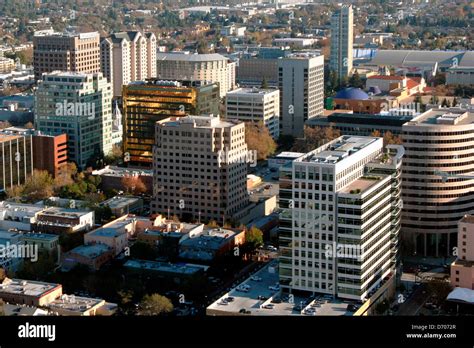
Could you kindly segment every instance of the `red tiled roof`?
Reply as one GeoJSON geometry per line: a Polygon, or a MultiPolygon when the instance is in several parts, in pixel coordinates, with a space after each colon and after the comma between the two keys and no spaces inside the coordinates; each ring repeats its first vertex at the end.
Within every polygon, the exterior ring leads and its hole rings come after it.
{"type": "Polygon", "coordinates": [[[408,79],[407,82],[407,87],[408,89],[412,89],[420,85],[420,83],[412,79],[408,79]]]}

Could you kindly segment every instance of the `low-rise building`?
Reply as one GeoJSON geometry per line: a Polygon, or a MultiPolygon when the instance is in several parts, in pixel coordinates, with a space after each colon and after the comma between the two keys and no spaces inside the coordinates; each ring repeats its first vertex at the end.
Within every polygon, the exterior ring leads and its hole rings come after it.
{"type": "Polygon", "coordinates": [[[37,281],[5,278],[1,284],[0,282],[0,299],[11,304],[22,304],[41,307],[46,305],[55,299],[62,295],[62,285],[37,281]]]}
{"type": "Polygon", "coordinates": [[[94,211],[83,211],[72,209],[68,209],[56,207],[51,207],[42,210],[36,217],[36,222],[32,223],[32,231],[37,232],[44,232],[57,234],[66,233],[84,232],[92,229],[94,225],[94,211]]]}
{"type": "Polygon", "coordinates": [[[113,259],[114,255],[114,249],[104,244],[91,244],[87,245],[82,245],[75,248],[71,250],[63,255],[63,269],[66,270],[71,269],[79,264],[84,265],[88,267],[92,270],[99,270],[102,265],[113,259]]]}
{"type": "Polygon", "coordinates": [[[113,250],[115,256],[119,255],[128,245],[128,237],[127,233],[116,228],[112,227],[103,227],[87,233],[84,236],[84,242],[86,245],[103,244],[107,246],[113,250]]]}
{"type": "Polygon", "coordinates": [[[202,233],[194,237],[184,239],[180,242],[179,249],[179,258],[201,262],[211,262],[217,258],[225,255],[232,251],[235,247],[245,243],[245,230],[225,228],[205,228],[202,233]]]}
{"type": "Polygon", "coordinates": [[[117,305],[113,303],[109,303],[102,299],[98,298],[81,297],[73,295],[68,295],[64,294],[47,305],[48,309],[52,312],[62,316],[84,316],[107,315],[112,315],[117,310],[117,305]]]}
{"type": "Polygon", "coordinates": [[[105,168],[93,171],[91,175],[97,175],[101,177],[101,184],[104,190],[110,190],[123,191],[125,192],[127,188],[123,185],[123,178],[129,176],[135,176],[139,178],[144,184],[147,189],[145,193],[150,194],[153,192],[153,170],[139,169],[129,168],[114,166],[106,166],[105,168]]]}
{"type": "Polygon", "coordinates": [[[27,245],[36,245],[39,251],[55,252],[58,250],[59,242],[59,236],[54,234],[40,233],[29,232],[27,233],[22,233],[19,238],[27,245]]]}
{"type": "Polygon", "coordinates": [[[200,265],[182,263],[176,264],[164,262],[132,259],[126,262],[124,265],[129,271],[137,273],[148,272],[153,272],[153,274],[160,278],[164,278],[173,279],[174,282],[178,284],[187,279],[197,276],[203,275],[209,267],[200,265]]]}
{"type": "Polygon", "coordinates": [[[108,206],[111,210],[113,215],[117,217],[132,213],[140,213],[143,209],[143,199],[139,197],[115,196],[101,203],[102,206],[108,206]]]}

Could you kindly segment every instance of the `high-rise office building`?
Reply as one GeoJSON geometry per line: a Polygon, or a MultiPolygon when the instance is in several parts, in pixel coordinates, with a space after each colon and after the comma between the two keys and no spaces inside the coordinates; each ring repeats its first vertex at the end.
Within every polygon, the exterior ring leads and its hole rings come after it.
{"type": "Polygon", "coordinates": [[[132,81],[143,80],[150,78],[156,77],[156,36],[152,33],[143,33],[136,31],[114,33],[109,37],[102,40],[100,44],[101,56],[101,69],[103,73],[112,84],[115,97],[122,95],[122,86],[127,84],[132,81]]]}
{"type": "Polygon", "coordinates": [[[330,62],[330,70],[336,73],[336,76],[340,79],[347,77],[351,74],[353,65],[353,10],[352,5],[347,4],[342,6],[331,16],[331,39],[330,62]]]}
{"type": "Polygon", "coordinates": [[[324,56],[320,56],[310,53],[295,53],[278,60],[280,99],[280,133],[283,135],[291,135],[297,137],[303,136],[305,121],[311,118],[323,115],[324,111],[324,56]]]}
{"type": "Polygon", "coordinates": [[[472,189],[474,182],[472,175],[474,156],[471,149],[474,144],[474,113],[458,108],[436,108],[428,111],[414,118],[403,125],[402,132],[403,144],[406,150],[406,159],[403,166],[403,181],[402,192],[404,204],[402,219],[402,230],[406,243],[406,250],[412,254],[431,256],[452,256],[453,248],[457,246],[458,221],[467,214],[474,214],[474,202],[472,189]],[[438,172],[453,175],[444,179],[438,172]]]}
{"type": "Polygon", "coordinates": [[[296,159],[281,170],[280,205],[282,209],[279,234],[280,254],[280,283],[284,291],[299,291],[326,294],[342,298],[362,301],[370,296],[381,283],[395,274],[397,258],[401,203],[399,191],[403,150],[402,146],[391,146],[384,154],[382,138],[342,136],[296,159]]]}
{"type": "Polygon", "coordinates": [[[35,117],[36,129],[45,133],[53,135],[67,134],[68,138],[67,146],[69,160],[75,162],[79,168],[84,169],[92,159],[108,154],[112,148],[112,96],[111,85],[101,73],[89,74],[66,72],[54,72],[43,76],[43,80],[39,83],[35,98],[35,117]]]}
{"type": "Polygon", "coordinates": [[[157,60],[157,76],[159,79],[182,80],[194,80],[218,82],[220,91],[220,97],[224,97],[227,92],[235,88],[236,68],[236,63],[231,61],[226,57],[219,54],[191,54],[188,52],[171,52],[169,53],[157,53],[156,62],[157,60]]]}
{"type": "Polygon", "coordinates": [[[35,79],[40,81],[43,73],[47,73],[55,71],[66,71],[88,73],[95,73],[100,72],[100,49],[99,45],[100,39],[99,33],[95,32],[83,33],[68,33],[70,32],[59,33],[52,30],[36,31],[33,40],[33,60],[35,79]]]}
{"type": "Polygon", "coordinates": [[[280,103],[280,92],[276,89],[241,88],[240,88],[235,90],[231,91],[226,94],[226,118],[230,120],[238,120],[246,122],[250,122],[263,123],[268,129],[271,136],[276,140],[279,136],[279,125],[280,103]]]}
{"type": "Polygon", "coordinates": [[[123,133],[124,152],[130,156],[129,164],[145,167],[151,167],[153,159],[153,146],[155,142],[155,123],[166,118],[182,116],[193,114],[210,114],[217,115],[219,111],[219,89],[218,84],[198,81],[181,81],[150,80],[133,82],[123,88],[123,110],[124,118],[123,133]]]}
{"type": "Polygon", "coordinates": [[[10,189],[14,186],[24,184],[26,179],[33,171],[33,145],[31,135],[18,135],[0,134],[0,192],[10,189]]]}
{"type": "Polygon", "coordinates": [[[233,216],[248,205],[248,195],[246,186],[247,168],[247,146],[245,140],[245,124],[222,120],[218,117],[206,116],[188,116],[184,117],[172,117],[156,123],[156,142],[154,152],[153,170],[154,184],[154,200],[152,204],[152,212],[178,216],[184,220],[197,219],[222,221],[233,216]]]}

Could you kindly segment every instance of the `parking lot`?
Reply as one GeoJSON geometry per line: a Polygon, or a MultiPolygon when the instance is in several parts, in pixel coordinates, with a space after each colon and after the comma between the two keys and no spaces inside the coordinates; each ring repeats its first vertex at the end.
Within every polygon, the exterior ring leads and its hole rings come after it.
{"type": "Polygon", "coordinates": [[[337,316],[342,315],[352,315],[347,309],[348,302],[320,296],[320,300],[316,303],[308,298],[293,296],[280,296],[280,291],[276,286],[279,280],[278,273],[278,264],[276,259],[260,270],[232,289],[208,307],[206,313],[209,315],[272,315],[276,316],[309,315],[337,316]]]}

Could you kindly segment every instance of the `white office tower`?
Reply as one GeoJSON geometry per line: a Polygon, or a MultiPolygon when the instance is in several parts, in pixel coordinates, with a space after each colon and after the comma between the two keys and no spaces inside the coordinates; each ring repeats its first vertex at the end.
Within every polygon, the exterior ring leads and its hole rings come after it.
{"type": "Polygon", "coordinates": [[[331,40],[330,63],[330,70],[335,72],[337,77],[341,79],[350,75],[353,67],[353,12],[352,5],[343,5],[332,15],[331,22],[331,40]]]}
{"type": "Polygon", "coordinates": [[[280,284],[284,292],[305,292],[325,294],[341,298],[362,301],[368,298],[384,283],[395,275],[400,224],[400,177],[403,146],[391,146],[384,150],[382,138],[347,136],[342,136],[295,160],[281,171],[280,206],[281,210],[279,239],[280,249],[280,284]]]}
{"type": "Polygon", "coordinates": [[[36,91],[35,100],[35,119],[36,129],[45,133],[54,135],[63,134],[68,134],[68,159],[76,163],[80,169],[84,169],[89,165],[89,161],[107,154],[112,150],[112,96],[111,85],[101,73],[88,74],[58,71],[43,75],[36,91]]]}
{"type": "Polygon", "coordinates": [[[274,139],[278,139],[279,135],[280,92],[276,89],[241,88],[226,93],[226,118],[230,120],[239,120],[245,122],[263,123],[268,129],[270,134],[274,139]]]}
{"type": "Polygon", "coordinates": [[[122,86],[128,84],[133,81],[138,81],[156,77],[156,36],[152,33],[143,33],[136,31],[114,33],[109,37],[103,39],[100,44],[101,56],[101,70],[108,81],[112,83],[114,96],[121,96],[122,92],[122,86]]]}
{"type": "Polygon", "coordinates": [[[311,118],[324,115],[324,56],[311,53],[297,53],[278,59],[279,86],[280,92],[280,134],[285,135],[291,135],[295,137],[302,137],[304,134],[304,127],[305,121],[311,118]]]}

